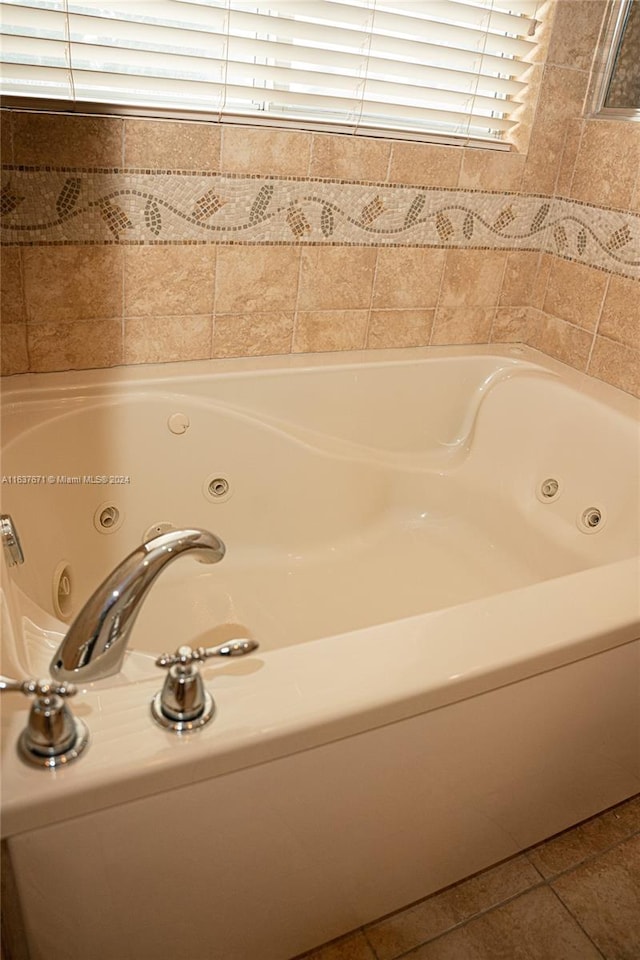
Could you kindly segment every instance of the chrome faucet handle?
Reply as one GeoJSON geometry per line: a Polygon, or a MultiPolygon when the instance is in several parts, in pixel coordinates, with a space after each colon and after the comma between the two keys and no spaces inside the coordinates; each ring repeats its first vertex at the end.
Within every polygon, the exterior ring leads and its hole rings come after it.
{"type": "Polygon", "coordinates": [[[70,683],[54,683],[48,680],[27,679],[23,681],[3,676],[0,679],[0,692],[18,692],[35,698],[30,710],[27,725],[20,736],[17,747],[20,758],[32,765],[52,769],[71,762],[79,756],[89,744],[89,734],[85,723],[73,715],[65,700],[77,693],[77,687],[70,683]]]}
{"type": "Polygon", "coordinates": [[[175,654],[162,654],[155,662],[158,667],[169,667],[175,664],[183,664],[201,662],[209,658],[217,656],[223,657],[244,655],[258,648],[259,644],[255,640],[243,639],[234,639],[213,647],[205,648],[201,646],[194,649],[186,645],[179,647],[175,654]]]}
{"type": "Polygon", "coordinates": [[[77,693],[77,689],[76,685],[69,683],[55,684],[48,680],[43,680],[29,679],[21,681],[16,679],[0,676],[0,692],[21,692],[27,696],[34,694],[40,697],[54,696],[67,697],[73,696],[77,693]]]}
{"type": "Polygon", "coordinates": [[[155,662],[157,666],[168,670],[162,689],[156,694],[151,703],[151,712],[154,719],[163,728],[179,733],[200,729],[214,717],[215,707],[213,699],[205,687],[199,671],[199,664],[212,657],[224,657],[245,655],[258,648],[259,644],[255,641],[243,638],[231,640],[219,645],[207,648],[199,647],[194,649],[186,645],[179,647],[174,654],[162,654],[155,662]]]}

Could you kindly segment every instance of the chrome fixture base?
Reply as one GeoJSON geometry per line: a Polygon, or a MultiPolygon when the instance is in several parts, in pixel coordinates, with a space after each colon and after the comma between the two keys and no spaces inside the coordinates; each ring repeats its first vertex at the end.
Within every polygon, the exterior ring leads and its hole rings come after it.
{"type": "Polygon", "coordinates": [[[258,643],[250,639],[243,638],[228,641],[217,646],[208,648],[200,647],[193,649],[187,645],[179,647],[175,654],[164,654],[155,661],[157,666],[167,669],[164,684],[151,703],[151,712],[155,721],[165,729],[178,733],[188,732],[200,729],[213,718],[215,711],[213,699],[206,689],[199,671],[199,664],[212,657],[233,657],[245,655],[258,648],[258,643]]]}
{"type": "Polygon", "coordinates": [[[159,691],[154,697],[150,706],[152,717],[161,727],[176,733],[184,733],[199,730],[212,720],[215,714],[215,704],[210,694],[205,689],[203,698],[204,704],[202,712],[198,717],[188,720],[172,719],[162,711],[163,691],[159,691]]]}
{"type": "Polygon", "coordinates": [[[52,769],[69,764],[79,757],[89,745],[89,731],[87,725],[77,717],[72,717],[72,721],[75,731],[75,739],[72,746],[62,753],[51,755],[45,755],[34,752],[30,745],[29,729],[25,729],[18,740],[17,749],[22,760],[33,766],[52,769]]]}
{"type": "Polygon", "coordinates": [[[0,675],[0,692],[15,692],[34,697],[29,713],[27,725],[18,739],[17,750],[22,760],[31,765],[51,769],[70,763],[83,753],[89,742],[89,732],[85,723],[73,715],[65,700],[77,694],[76,686],[68,683],[56,684],[48,680],[27,679],[22,681],[0,675]]]}

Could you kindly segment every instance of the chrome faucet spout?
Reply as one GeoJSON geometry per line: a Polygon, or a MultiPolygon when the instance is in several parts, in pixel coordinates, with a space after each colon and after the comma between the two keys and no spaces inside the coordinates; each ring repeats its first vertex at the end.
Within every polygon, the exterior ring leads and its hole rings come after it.
{"type": "Polygon", "coordinates": [[[77,615],[51,662],[50,673],[55,679],[85,681],[97,680],[117,673],[121,668],[133,625],[146,595],[157,577],[168,564],[184,554],[189,553],[202,563],[218,563],[225,555],[225,547],[220,539],[208,531],[197,529],[184,529],[172,531],[147,541],[127,556],[95,591],[77,615]]]}

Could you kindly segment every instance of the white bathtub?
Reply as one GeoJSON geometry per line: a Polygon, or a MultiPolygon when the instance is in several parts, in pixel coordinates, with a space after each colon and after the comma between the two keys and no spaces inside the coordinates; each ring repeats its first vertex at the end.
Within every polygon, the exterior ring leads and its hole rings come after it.
{"type": "Polygon", "coordinates": [[[45,676],[53,652],[78,607],[117,562],[159,524],[210,529],[224,540],[228,551],[223,563],[207,568],[185,557],[162,573],[140,612],[122,674],[85,686],[72,704],[91,729],[91,748],[74,765],[54,773],[27,768],[14,751],[29,705],[18,695],[4,697],[2,824],[18,885],[32,960],[47,956],[55,941],[59,960],[142,960],[179,954],[193,960],[284,960],[477,871],[640,790],[640,540],[638,401],[524,348],[449,348],[245,361],[204,362],[8,378],[4,386],[2,475],[44,479],[4,482],[2,511],[13,515],[27,562],[4,573],[3,673],[45,676]],[[214,722],[197,734],[178,738],[152,724],[148,705],[163,680],[153,657],[186,642],[210,644],[234,635],[258,639],[257,654],[202,671],[219,708],[214,722]],[[106,532],[96,519],[106,507],[119,513],[106,532]],[[208,483],[226,478],[229,493],[212,498],[208,483]],[[558,480],[558,495],[546,499],[539,490],[546,479],[558,480]],[[70,576],[71,596],[59,592],[61,571],[70,576]]]}

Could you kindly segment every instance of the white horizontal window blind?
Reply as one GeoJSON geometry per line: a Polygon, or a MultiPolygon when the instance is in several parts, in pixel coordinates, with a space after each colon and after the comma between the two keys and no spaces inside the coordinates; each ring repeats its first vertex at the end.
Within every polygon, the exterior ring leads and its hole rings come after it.
{"type": "Polygon", "coordinates": [[[254,3],[231,0],[5,0],[0,4],[1,24],[2,93],[7,96],[83,105],[114,105],[146,111],[204,114],[222,119],[258,119],[340,129],[363,134],[394,134],[409,137],[433,134],[499,140],[506,139],[526,87],[524,78],[535,43],[537,0],[274,0],[254,3]]]}

